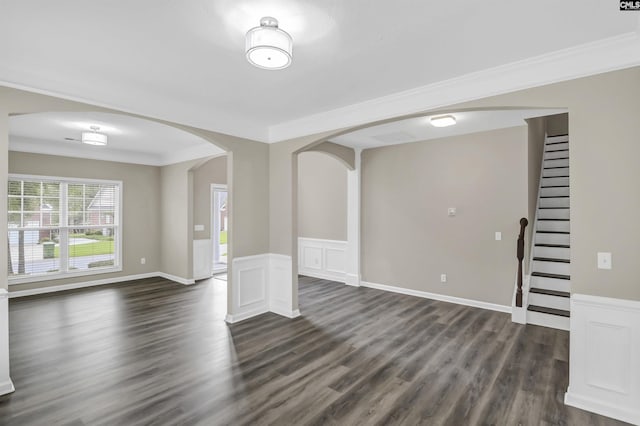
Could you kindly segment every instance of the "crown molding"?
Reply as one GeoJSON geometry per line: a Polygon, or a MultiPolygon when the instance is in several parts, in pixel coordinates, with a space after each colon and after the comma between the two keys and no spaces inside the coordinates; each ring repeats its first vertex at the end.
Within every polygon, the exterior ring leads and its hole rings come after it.
{"type": "Polygon", "coordinates": [[[194,146],[173,151],[169,153],[152,153],[113,149],[106,149],[102,147],[95,147],[83,146],[78,142],[60,142],[14,136],[10,136],[9,151],[23,152],[59,156],[134,164],[154,166],[164,166],[221,154],[225,152],[213,144],[194,146]]]}
{"type": "MultiPolygon", "coordinates": [[[[200,129],[260,142],[268,143],[268,126],[261,127],[251,124],[241,118],[230,117],[223,112],[211,110],[202,111],[198,110],[195,115],[187,115],[195,110],[185,107],[181,109],[179,115],[158,110],[154,111],[148,108],[132,108],[122,105],[99,101],[95,99],[71,95],[62,91],[50,90],[42,87],[47,85],[56,86],[56,81],[46,81],[37,85],[27,85],[0,77],[0,85],[9,88],[80,103],[103,109],[112,110],[108,112],[128,114],[155,121],[161,121],[200,129]],[[215,124],[211,122],[212,117],[216,117],[215,124]]],[[[160,104],[175,104],[175,100],[165,98],[162,102],[156,102],[160,104]]],[[[19,72],[24,74],[24,69],[19,72]]]]}
{"type": "Polygon", "coordinates": [[[223,118],[214,111],[203,111],[195,116],[186,116],[183,110],[181,116],[165,111],[142,111],[36,87],[32,87],[8,80],[0,80],[0,85],[8,87],[82,103],[157,120],[161,120],[249,139],[260,142],[272,143],[323,132],[351,127],[435,109],[488,97],[640,65],[640,21],[636,31],[491,68],[347,106],[268,126],[259,126],[236,117],[223,118]],[[213,124],[210,117],[218,117],[213,124]]]}
{"type": "Polygon", "coordinates": [[[617,36],[503,65],[382,97],[290,121],[270,126],[269,131],[269,139],[271,143],[342,128],[346,128],[401,116],[418,113],[461,103],[516,91],[640,65],[640,37],[639,30],[617,36]]]}

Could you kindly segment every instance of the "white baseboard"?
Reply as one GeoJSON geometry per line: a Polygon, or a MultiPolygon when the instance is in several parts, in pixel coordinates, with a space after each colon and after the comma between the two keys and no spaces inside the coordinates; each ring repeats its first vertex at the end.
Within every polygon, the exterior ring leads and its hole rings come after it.
{"type": "Polygon", "coordinates": [[[113,284],[135,280],[156,277],[160,274],[156,272],[151,273],[137,274],[111,278],[66,284],[53,286],[43,287],[25,290],[11,291],[9,293],[9,298],[13,298],[43,294],[89,287],[113,284]]]}
{"type": "Polygon", "coordinates": [[[373,283],[364,281],[361,281],[360,286],[407,295],[441,301],[479,308],[511,314],[512,310],[511,306],[502,305],[486,302],[439,294],[426,292],[399,287],[373,283]]]}
{"type": "Polygon", "coordinates": [[[11,393],[15,391],[15,388],[12,381],[10,380],[0,383],[0,395],[3,395],[11,393]]]}
{"type": "Polygon", "coordinates": [[[225,318],[226,322],[231,324],[240,322],[253,317],[269,312],[268,308],[263,307],[252,309],[245,310],[238,314],[227,314],[225,318]]]}
{"type": "Polygon", "coordinates": [[[633,424],[640,425],[640,410],[636,409],[632,409],[611,404],[605,403],[597,399],[575,394],[572,391],[570,386],[565,394],[564,403],[570,406],[619,420],[633,424]]]}
{"type": "Polygon", "coordinates": [[[9,298],[13,298],[44,294],[75,289],[120,283],[147,278],[161,277],[184,285],[188,285],[196,283],[193,279],[188,279],[161,272],[151,272],[149,273],[137,274],[103,279],[51,286],[25,290],[9,291],[9,298]]]}
{"type": "Polygon", "coordinates": [[[157,272],[155,276],[161,277],[181,284],[186,285],[191,285],[195,283],[194,279],[185,278],[177,276],[162,272],[157,272]]]}
{"type": "Polygon", "coordinates": [[[350,274],[348,272],[345,276],[345,284],[350,286],[359,287],[361,284],[360,276],[356,274],[350,274]]]}
{"type": "Polygon", "coordinates": [[[640,301],[635,301],[577,294],[572,294],[571,299],[569,387],[565,396],[565,404],[631,423],[640,424],[640,323],[640,301]]]}
{"type": "Polygon", "coordinates": [[[328,274],[313,270],[303,269],[299,269],[297,274],[315,278],[322,279],[336,282],[341,283],[347,284],[345,277],[337,277],[332,274],[328,274]]]}
{"type": "Polygon", "coordinates": [[[282,316],[292,319],[301,316],[301,313],[299,309],[286,311],[282,310],[278,310],[278,311],[271,309],[271,312],[275,313],[282,316]]]}

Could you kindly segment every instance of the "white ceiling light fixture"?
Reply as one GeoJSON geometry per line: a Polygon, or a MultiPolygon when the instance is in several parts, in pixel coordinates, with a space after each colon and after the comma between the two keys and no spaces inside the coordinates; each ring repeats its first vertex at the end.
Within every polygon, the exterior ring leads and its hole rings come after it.
{"type": "Polygon", "coordinates": [[[444,116],[439,116],[431,117],[430,120],[431,125],[435,127],[446,127],[451,126],[456,124],[456,119],[454,116],[450,115],[442,115],[444,116]]]}
{"type": "Polygon", "coordinates": [[[101,127],[95,126],[90,126],[91,132],[82,132],[82,143],[98,146],[103,146],[107,145],[108,138],[106,134],[98,133],[101,127]]]}
{"type": "Polygon", "coordinates": [[[291,36],[286,32],[279,28],[277,19],[270,17],[263,17],[260,21],[260,26],[250,29],[246,35],[246,56],[248,61],[253,65],[260,68],[272,70],[284,69],[290,65],[292,61],[292,46],[293,42],[291,36]]]}

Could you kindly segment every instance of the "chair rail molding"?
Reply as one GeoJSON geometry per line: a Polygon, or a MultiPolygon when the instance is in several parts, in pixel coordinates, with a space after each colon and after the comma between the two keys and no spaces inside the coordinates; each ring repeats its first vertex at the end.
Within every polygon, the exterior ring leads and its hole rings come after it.
{"type": "Polygon", "coordinates": [[[570,345],[570,369],[569,386],[565,396],[565,404],[635,424],[640,424],[640,336],[640,301],[635,301],[578,294],[572,294],[571,300],[570,345]]]}

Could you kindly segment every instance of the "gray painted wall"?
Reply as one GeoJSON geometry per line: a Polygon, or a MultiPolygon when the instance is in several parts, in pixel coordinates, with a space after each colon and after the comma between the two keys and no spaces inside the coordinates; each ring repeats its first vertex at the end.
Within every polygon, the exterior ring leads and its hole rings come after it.
{"type": "Polygon", "coordinates": [[[100,279],[159,271],[161,254],[159,241],[160,227],[160,168],[149,166],[57,156],[18,152],[9,152],[9,172],[13,173],[65,177],[119,180],[123,182],[122,249],[123,268],[122,272],[12,285],[10,290],[14,291],[100,279]],[[146,257],[146,264],[142,265],[139,260],[146,257]]]}
{"type": "Polygon", "coordinates": [[[347,169],[345,164],[328,154],[311,151],[298,154],[298,237],[347,241],[347,169]]]}
{"type": "Polygon", "coordinates": [[[520,218],[526,216],[528,211],[527,172],[527,127],[520,127],[373,149],[363,150],[362,167],[362,272],[364,281],[506,305],[511,303],[516,269],[515,252],[520,218]],[[458,209],[454,218],[446,215],[449,206],[458,209]],[[502,231],[502,241],[494,241],[495,231],[502,231]],[[447,273],[448,283],[440,283],[440,276],[447,273]]]}

